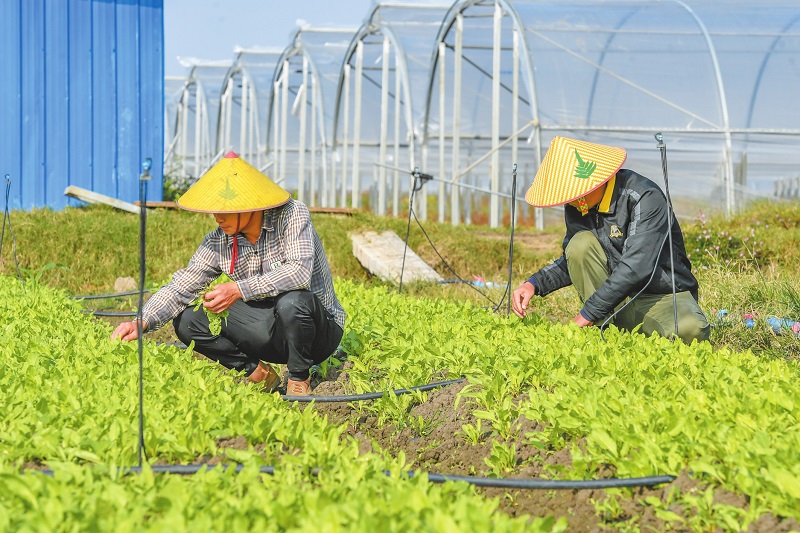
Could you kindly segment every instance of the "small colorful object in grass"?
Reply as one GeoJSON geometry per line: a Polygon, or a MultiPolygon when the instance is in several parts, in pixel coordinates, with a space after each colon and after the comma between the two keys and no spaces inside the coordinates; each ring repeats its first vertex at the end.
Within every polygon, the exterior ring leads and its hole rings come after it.
{"type": "Polygon", "coordinates": [[[790,331],[797,336],[800,331],[800,322],[794,321],[790,319],[771,316],[767,316],[767,322],[775,335],[779,335],[786,331],[790,331]]]}
{"type": "Polygon", "coordinates": [[[744,319],[746,328],[751,329],[754,327],[755,323],[755,319],[753,315],[748,313],[747,314],[743,314],[742,317],[744,319]]]}

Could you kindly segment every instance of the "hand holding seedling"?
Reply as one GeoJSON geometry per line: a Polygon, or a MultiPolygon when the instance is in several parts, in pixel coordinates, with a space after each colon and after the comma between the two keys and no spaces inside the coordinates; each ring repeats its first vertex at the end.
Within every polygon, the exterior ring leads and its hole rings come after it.
{"type": "Polygon", "coordinates": [[[226,310],[237,300],[241,299],[242,295],[236,282],[226,282],[218,285],[212,290],[206,293],[203,297],[203,307],[213,313],[218,314],[226,310]]]}

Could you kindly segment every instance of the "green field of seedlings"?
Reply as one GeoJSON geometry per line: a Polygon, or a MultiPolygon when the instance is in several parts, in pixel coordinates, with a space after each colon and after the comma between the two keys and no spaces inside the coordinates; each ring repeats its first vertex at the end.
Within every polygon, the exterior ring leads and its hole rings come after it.
{"type": "MultiPolygon", "coordinates": [[[[433,390],[340,404],[287,402],[277,393],[267,394],[187,350],[160,344],[164,334],[144,337],[144,468],[141,474],[125,472],[138,462],[138,345],[109,340],[113,325],[84,313],[94,302],[68,298],[94,281],[92,292],[112,292],[113,273],[126,273],[119,264],[96,265],[87,279],[81,257],[58,256],[62,250],[92,248],[98,236],[81,229],[110,212],[92,209],[42,214],[62,230],[60,242],[46,238],[54,258],[23,244],[36,230],[34,218],[14,218],[24,279],[15,278],[7,250],[0,285],[0,531],[169,530],[257,529],[288,531],[412,531],[800,531],[800,373],[797,338],[789,332],[773,332],[764,319],[769,315],[800,318],[794,250],[784,247],[797,238],[798,210],[763,206],[730,221],[701,220],[685,227],[701,286],[701,305],[715,323],[711,342],[688,345],[615,330],[580,329],[567,322],[578,304],[568,290],[536,303],[535,313],[523,320],[487,309],[485,300],[462,287],[411,287],[404,293],[367,277],[347,257],[346,233],[362,226],[395,225],[393,220],[315,218],[336,274],[336,291],[349,317],[339,353],[314,370],[315,395],[337,395],[392,390],[463,377],[465,381],[433,390]],[[464,482],[430,483],[426,473],[501,479],[585,480],[669,475],[674,481],[652,487],[564,490],[480,488],[464,482]],[[156,473],[151,465],[213,465],[194,475],[156,473]],[[751,329],[740,318],[745,312],[756,318],[751,329]],[[718,308],[729,312],[725,320],[715,318],[718,308]]],[[[501,281],[503,248],[491,231],[433,226],[431,233],[447,254],[462,254],[460,269],[475,273],[486,261],[498,264],[485,277],[501,281]]],[[[559,252],[552,249],[520,253],[515,283],[559,252]]],[[[172,266],[157,253],[148,286],[156,286],[172,266]]],[[[194,237],[170,252],[179,267],[197,243],[194,237]]],[[[192,231],[202,236],[210,221],[192,216],[192,231]]],[[[158,214],[153,229],[170,228],[169,214],[158,214]]],[[[112,305],[130,309],[135,303],[127,299],[112,305]]],[[[545,233],[542,240],[558,242],[558,233],[545,233]]]]}

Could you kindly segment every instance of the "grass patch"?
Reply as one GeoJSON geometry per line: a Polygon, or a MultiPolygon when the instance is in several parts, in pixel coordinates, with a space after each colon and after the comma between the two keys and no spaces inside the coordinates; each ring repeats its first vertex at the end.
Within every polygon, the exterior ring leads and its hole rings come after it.
{"type": "MultiPolygon", "coordinates": [[[[764,321],[769,315],[800,320],[800,290],[796,282],[800,268],[800,210],[797,203],[755,202],[746,211],[730,218],[700,216],[682,224],[690,258],[700,283],[700,304],[713,324],[711,343],[738,351],[750,348],[769,357],[800,358],[800,339],[791,335],[775,335],[764,321]],[[740,317],[750,313],[757,319],[755,328],[747,329],[740,317]],[[715,318],[720,308],[729,311],[726,322],[715,318]]],[[[20,267],[29,274],[40,273],[41,283],[77,294],[113,292],[115,279],[127,276],[138,278],[138,217],[100,205],[55,211],[44,209],[12,213],[20,267]],[[41,270],[51,262],[66,267],[41,270]]],[[[412,221],[408,244],[446,279],[456,278],[445,263],[466,281],[478,276],[503,285],[508,277],[508,229],[479,226],[453,226],[430,221],[422,223],[429,237],[412,221]]],[[[150,210],[147,220],[147,285],[153,288],[167,281],[174,271],[185,266],[204,235],[216,226],[211,216],[176,210],[150,210]]],[[[352,216],[314,213],[312,217],[322,240],[335,278],[348,279],[373,287],[384,287],[388,293],[397,288],[372,277],[353,256],[350,233],[390,230],[404,238],[407,220],[403,218],[379,217],[360,212],[352,216]]],[[[559,256],[564,227],[554,226],[543,232],[523,227],[515,233],[513,284],[514,288],[536,270],[559,256]]],[[[469,301],[483,307],[499,303],[505,292],[501,289],[487,290],[488,299],[466,284],[404,284],[403,291],[410,295],[469,301]]],[[[552,321],[567,322],[579,311],[579,302],[572,287],[534,301],[534,311],[552,321]]],[[[0,273],[15,275],[10,236],[7,232],[0,258],[0,273]]]]}

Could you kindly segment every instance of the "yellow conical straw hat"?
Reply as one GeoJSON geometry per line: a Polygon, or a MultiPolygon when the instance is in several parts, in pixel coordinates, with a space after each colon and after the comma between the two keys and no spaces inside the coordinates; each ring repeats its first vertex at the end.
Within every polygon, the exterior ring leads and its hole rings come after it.
{"type": "Polygon", "coordinates": [[[273,208],[284,204],[290,199],[290,193],[276,184],[261,172],[231,151],[207,172],[178,199],[177,205],[185,210],[208,213],[227,213],[250,212],[273,208]]]}
{"type": "Polygon", "coordinates": [[[553,140],[531,186],[525,196],[526,202],[536,207],[550,207],[566,204],[586,195],[604,184],[620,169],[626,158],[626,152],[623,148],[613,147],[557,136],[553,140]]]}

